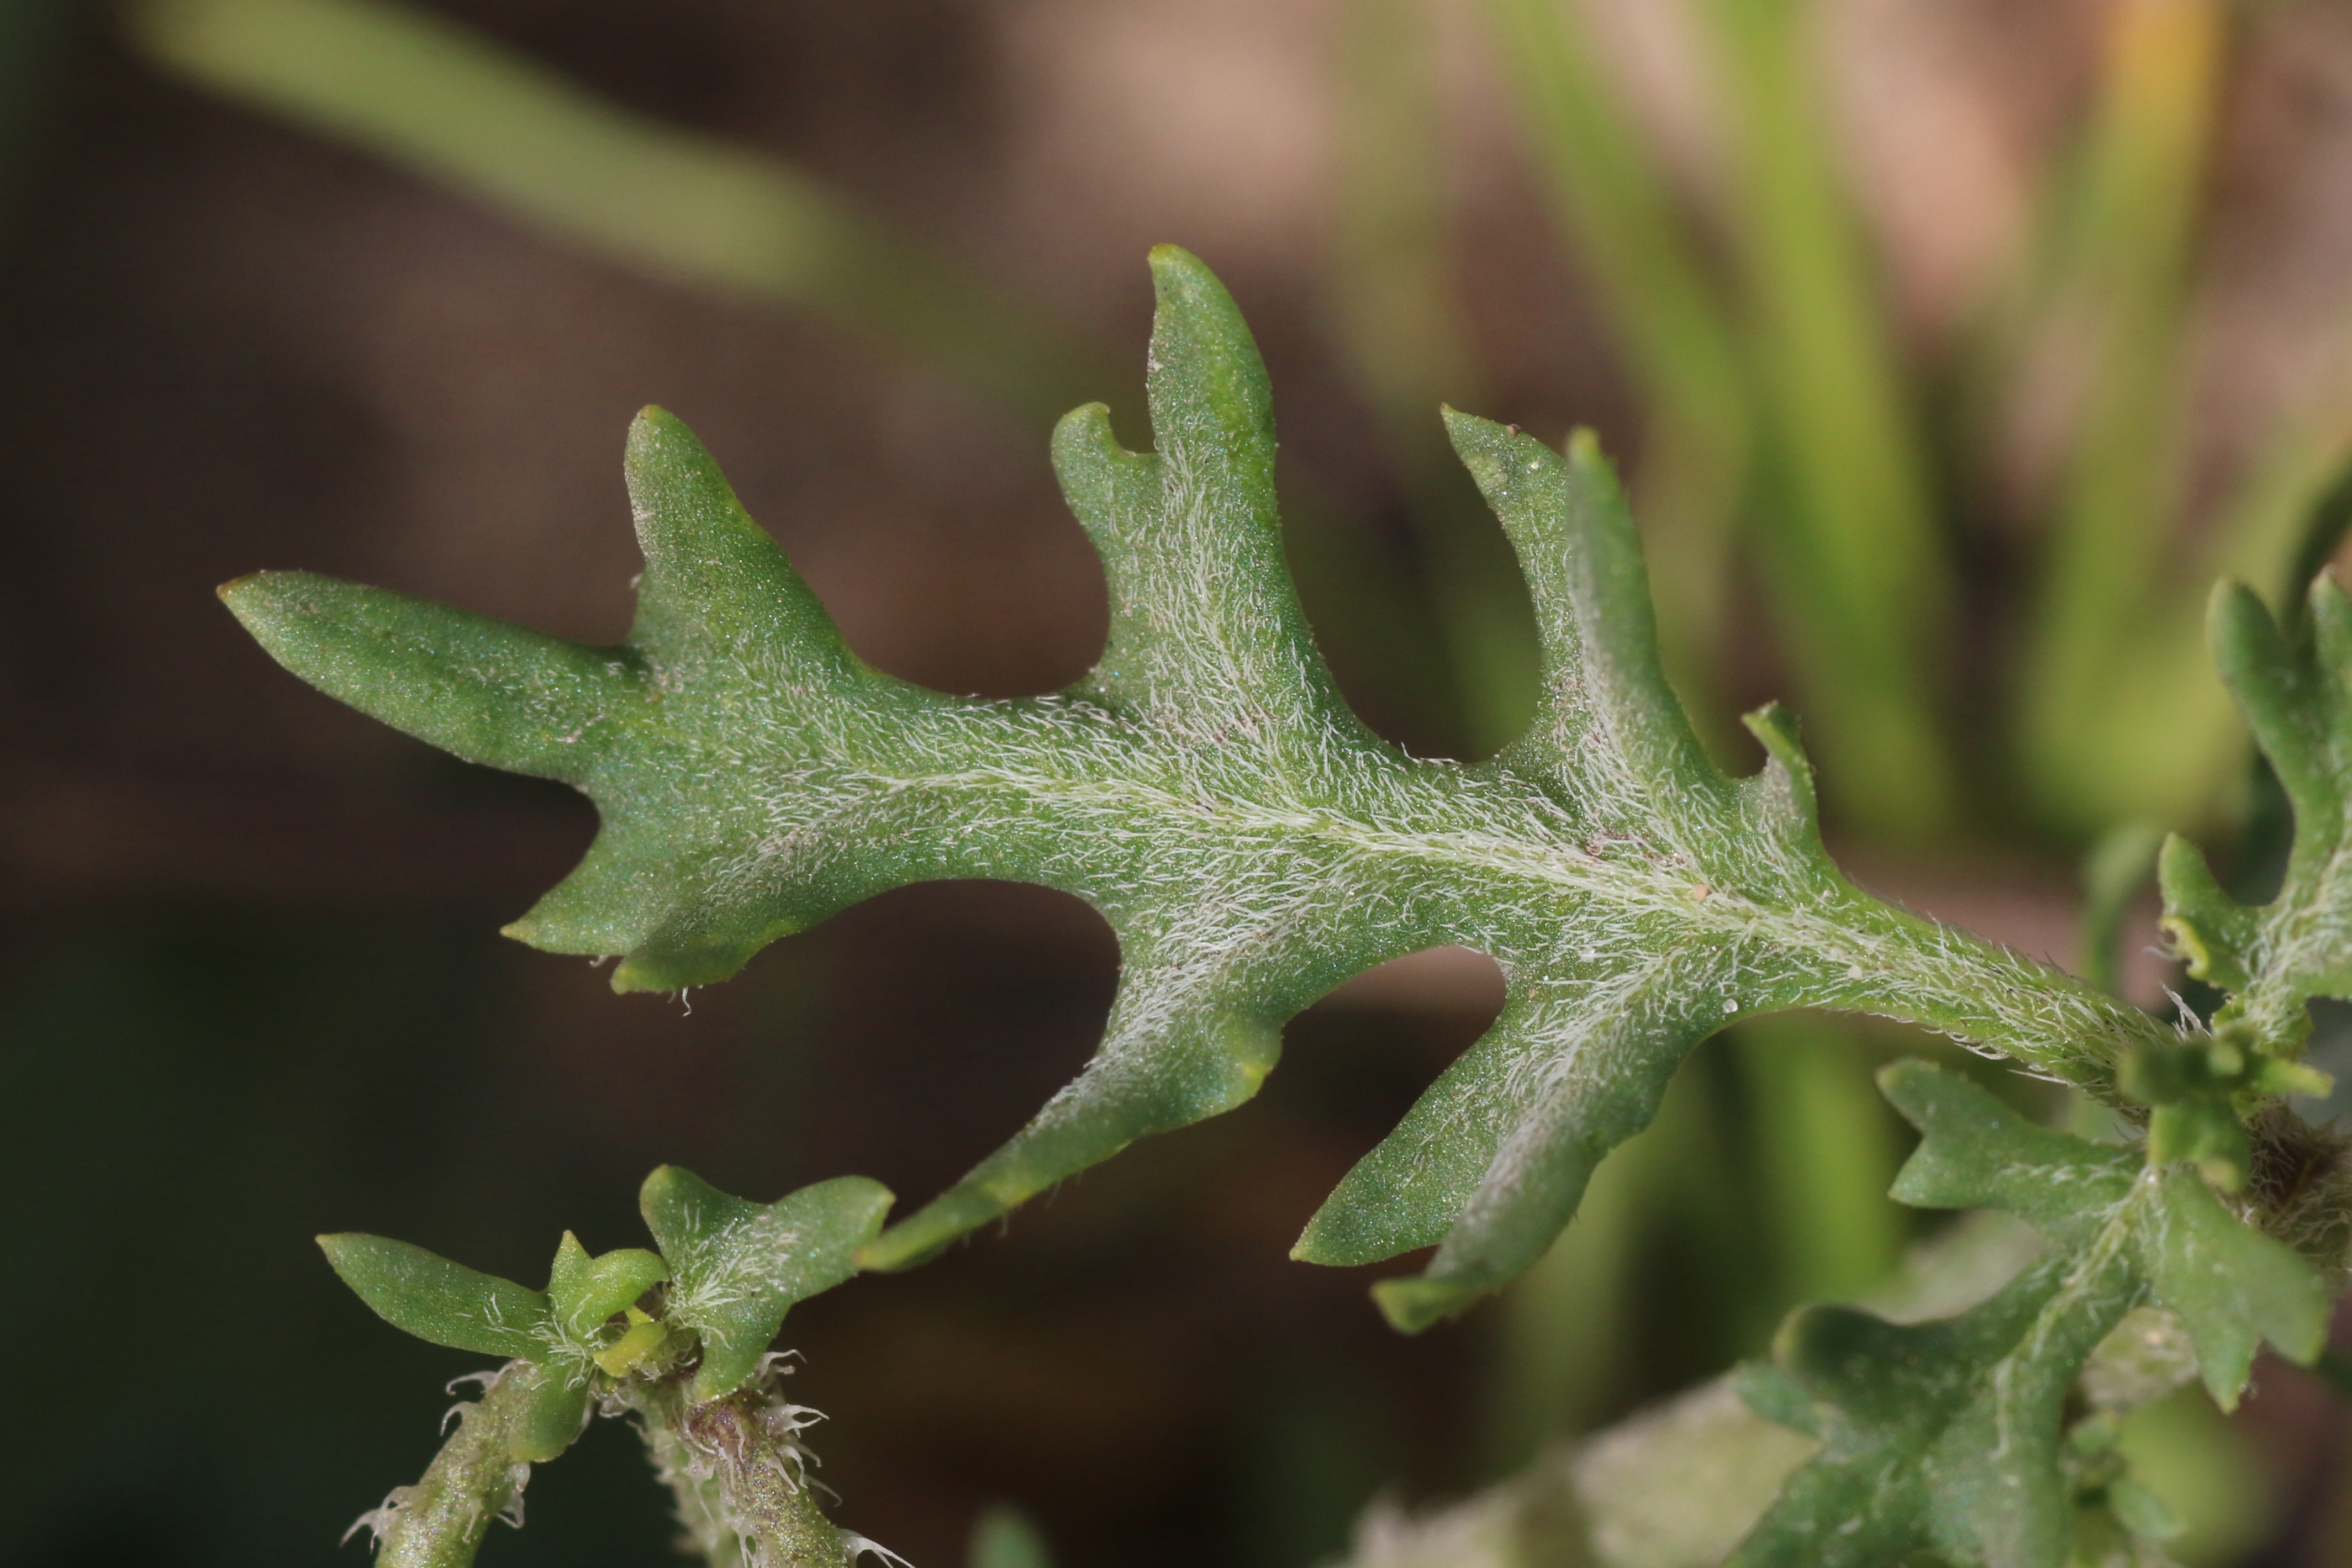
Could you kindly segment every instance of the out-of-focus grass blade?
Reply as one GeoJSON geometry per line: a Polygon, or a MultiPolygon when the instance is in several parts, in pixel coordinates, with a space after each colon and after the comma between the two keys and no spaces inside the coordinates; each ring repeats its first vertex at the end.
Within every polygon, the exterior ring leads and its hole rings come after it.
{"type": "Polygon", "coordinates": [[[2042,813],[2055,824],[2084,831],[2130,814],[2176,818],[2194,810],[2211,787],[2211,771],[2181,767],[2181,752],[2227,723],[2217,683],[2201,674],[2203,580],[2190,592],[2167,572],[2182,475],[2179,387],[2186,275],[2225,40],[2217,0],[2125,0],[2110,13],[2097,105],[2077,169],[2062,204],[2045,326],[2087,346],[2087,373],[2043,571],[2035,635],[2019,685],[2021,761],[2042,813]]]}
{"type": "Polygon", "coordinates": [[[817,312],[887,339],[1040,423],[1129,384],[1047,325],[776,158],[628,112],[465,26],[390,0],[146,0],[126,14],[130,38],[157,64],[195,83],[463,192],[509,215],[640,270],[691,285],[817,312]]]}
{"type": "Polygon", "coordinates": [[[2124,957],[2118,949],[2124,923],[2133,900],[2153,883],[2163,831],[2148,822],[2130,822],[2110,831],[2095,842],[2084,860],[2083,897],[2077,927],[2076,972],[2084,979],[2108,992],[2120,995],[2124,957]]]}
{"type": "Polygon", "coordinates": [[[1360,388],[1381,416],[1401,426],[1427,425],[1441,446],[1444,434],[1432,402],[1440,398],[1475,409],[1483,382],[1467,344],[1450,263],[1443,117],[1430,0],[1355,0],[1340,16],[1338,130],[1337,326],[1360,388]]]}
{"type": "Polygon", "coordinates": [[[2078,831],[2128,811],[2182,825],[2240,808],[2249,737],[2210,662],[2204,614],[2211,583],[2223,576],[2263,586],[2283,625],[2294,629],[2304,613],[2304,591],[2340,544],[2352,513],[2352,410],[2335,409],[2280,431],[2257,457],[2188,571],[2149,594],[2106,678],[2102,699],[2085,717],[2067,756],[2050,755],[2074,809],[2053,817],[2078,831]]]}
{"type": "Polygon", "coordinates": [[[1608,319],[1645,404],[1644,448],[1633,485],[1669,671],[1696,713],[1706,713],[1706,694],[1714,686],[1734,525],[1748,482],[1753,431],[1736,329],[1675,206],[1672,193],[1599,67],[1584,19],[1569,0],[1489,0],[1487,10],[1498,56],[1570,245],[1606,303],[1608,319]]]}
{"type": "Polygon", "coordinates": [[[1755,497],[1759,440],[1780,628],[1841,819],[1872,836],[1916,839],[1943,831],[1958,813],[1958,782],[1939,726],[1929,660],[1947,624],[1950,590],[1913,428],[1860,241],[1830,170],[1795,0],[1709,0],[1733,99],[1740,307],[1713,280],[1662,176],[1605,78],[1583,14],[1573,0],[1489,0],[1498,46],[1574,247],[1602,295],[1648,408],[1648,444],[1636,485],[1668,660],[1680,683],[1703,689],[1715,659],[1732,526],[1743,501],[1755,497]]]}
{"type": "MultiPolygon", "coordinates": [[[[2209,591],[2211,580],[2226,576],[2263,587],[2282,628],[2297,640],[2307,631],[2306,590],[2337,554],[2352,527],[2352,390],[2346,390],[2277,432],[2255,462],[2215,529],[2201,567],[2187,588],[2209,591]]],[[[2194,640],[2203,651],[2205,593],[2200,592],[2193,607],[2194,640]]],[[[2344,333],[2352,339],[2352,319],[2346,320],[2344,333]]]]}
{"type": "Polygon", "coordinates": [[[2282,625],[2297,643],[2309,632],[2307,589],[2336,555],[2352,526],[2352,463],[2347,463],[2340,440],[2331,454],[2326,486],[2315,489],[2296,538],[2278,607],[2282,625]]]}
{"type": "Polygon", "coordinates": [[[1896,1127],[1872,1079],[1873,1061],[1853,1030],[1823,1016],[1802,1014],[1761,1019],[1741,1025],[1735,1037],[1752,1109],[1751,1125],[1768,1197],[1760,1210],[1771,1218],[1778,1279],[1785,1301],[1852,1301],[1885,1279],[1900,1260],[1906,1229],[1903,1210],[1886,1195],[1902,1158],[1896,1127]]]}
{"type": "Polygon", "coordinates": [[[1360,387],[1381,421],[1434,599],[1444,651],[1465,720],[1465,750],[1478,756],[1497,750],[1524,729],[1534,709],[1539,668],[1531,602],[1507,542],[1443,435],[1439,402],[1474,409],[1485,406],[1452,270],[1444,166],[1445,139],[1430,0],[1357,0],[1340,14],[1336,326],[1360,387]]]}
{"type": "Polygon", "coordinates": [[[1938,716],[1936,657],[1949,631],[1954,590],[1934,514],[1918,431],[1862,235],[1831,162],[1806,0],[1707,0],[1734,118],[1728,140],[1733,167],[1730,215],[1752,330],[1748,357],[1772,444],[1764,523],[1781,635],[1797,661],[1811,737],[1818,734],[1825,779],[1844,779],[1838,801],[1847,821],[1875,836],[1917,839],[1948,828],[1958,810],[1958,780],[1938,716]]]}
{"type": "Polygon", "coordinates": [[[1572,1222],[1540,1261],[1505,1293],[1496,1334],[1486,1466],[1494,1474],[1514,1471],[1555,1438],[1591,1427],[1609,1403],[1622,1395],[1633,1325],[1628,1322],[1638,1240],[1657,1203],[1662,1158],[1683,1147],[1690,1116],[1672,1089],[1650,1135],[1636,1138],[1605,1160],[1595,1173],[1572,1222]]]}
{"type": "MultiPolygon", "coordinates": [[[[1026,420],[1045,426],[1078,403],[1099,397],[1135,410],[1132,380],[945,260],[929,254],[782,160],[621,110],[489,38],[394,0],[142,0],[126,15],[129,38],[160,66],[211,91],[376,156],[598,256],[667,281],[829,319],[888,342],[1026,420]]],[[[1337,521],[1328,498],[1307,491],[1286,476],[1288,535],[1302,589],[1341,667],[1358,671],[1423,729],[1440,727],[1455,699],[1426,600],[1371,541],[1337,521]]]]}

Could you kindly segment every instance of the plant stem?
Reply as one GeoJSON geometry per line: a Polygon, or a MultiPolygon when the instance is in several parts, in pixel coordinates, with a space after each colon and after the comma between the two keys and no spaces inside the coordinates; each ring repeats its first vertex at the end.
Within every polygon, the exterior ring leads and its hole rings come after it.
{"type": "Polygon", "coordinates": [[[713,1402],[694,1403],[683,1380],[667,1379],[646,1387],[634,1401],[656,1472],[673,1491],[679,1519],[695,1548],[713,1568],[843,1568],[852,1561],[852,1542],[825,1518],[804,1470],[814,1459],[793,1437],[807,1412],[782,1401],[759,1384],[713,1402]]]}
{"type": "Polygon", "coordinates": [[[415,1486],[394,1489],[383,1507],[362,1517],[352,1529],[368,1528],[377,1538],[376,1568],[469,1568],[490,1523],[500,1516],[520,1523],[521,1497],[531,1467],[513,1458],[509,1446],[533,1388],[528,1364],[511,1361],[493,1378],[479,1403],[457,1406],[458,1425],[415,1486]]]}

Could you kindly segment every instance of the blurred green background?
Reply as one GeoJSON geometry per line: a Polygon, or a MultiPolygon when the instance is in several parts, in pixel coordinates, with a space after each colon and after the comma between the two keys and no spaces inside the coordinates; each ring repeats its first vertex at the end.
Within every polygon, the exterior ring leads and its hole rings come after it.
{"type": "MultiPolygon", "coordinates": [[[[585,847],[593,815],[565,790],[475,771],[368,724],[272,669],[212,601],[213,584],[261,566],[335,571],[593,641],[620,634],[635,566],[618,469],[625,419],[651,400],[693,423],[869,660],[908,679],[990,695],[1053,690],[1100,647],[1100,576],[1044,464],[1051,419],[1099,396],[1138,445],[1148,246],[1172,239],[1218,267],[1253,320],[1276,381],[1293,563],[1328,656],[1367,719],[1418,752],[1474,758],[1506,741],[1533,702],[1531,623],[1505,546],[1439,438],[1441,399],[1544,434],[1594,424],[1633,487],[1675,680],[1727,763],[1751,763],[1731,716],[1776,695],[1804,715],[1838,854],[1871,887],[2168,1004],[2127,852],[2115,934],[2077,946],[2076,865],[2133,823],[2201,832],[2257,891],[2280,824],[2202,652],[2204,593],[2226,571],[2279,598],[2332,555],[2352,496],[2330,489],[2352,446],[2352,11],[2344,0],[14,0],[0,8],[0,1147],[14,1199],[0,1236],[19,1332],[0,1463],[0,1561],[35,1565],[363,1562],[341,1530],[424,1464],[461,1357],[403,1340],[339,1290],[307,1238],[362,1228],[531,1280],[565,1226],[598,1249],[634,1242],[636,1179],[666,1159],[754,1197],[858,1170],[919,1201],[992,1147],[1085,1059],[1109,999],[1117,954],[1098,920],[1057,894],[995,884],[908,888],[780,946],[685,1009],[494,935],[585,847]]],[[[1359,1274],[1284,1260],[1315,1202],[1501,1004],[1492,965],[1441,952],[1367,977],[1294,1025],[1284,1069],[1246,1111],[1141,1148],[917,1274],[857,1281],[793,1316],[843,1521],[930,1567],[958,1562],[983,1510],[1016,1505],[1069,1564],[1303,1565],[1341,1552],[1368,1500],[1455,1495],[1759,1348],[1789,1304],[1869,1289],[1922,1223],[1879,1196],[1906,1145],[1867,1077],[1891,1053],[1940,1049],[1894,1029],[1800,1018],[1749,1024],[1707,1046],[1537,1274],[1460,1324],[1407,1342],[1381,1327],[1359,1274]]],[[[2136,1460],[2194,1523],[2184,1562],[2326,1568],[2352,1557],[2352,1443],[2336,1395],[2273,1365],[2231,1424],[2190,1394],[2141,1417],[2136,1460]]],[[[668,1531],[631,1437],[607,1425],[531,1485],[528,1530],[492,1536],[489,1563],[664,1562],[668,1531]]]]}

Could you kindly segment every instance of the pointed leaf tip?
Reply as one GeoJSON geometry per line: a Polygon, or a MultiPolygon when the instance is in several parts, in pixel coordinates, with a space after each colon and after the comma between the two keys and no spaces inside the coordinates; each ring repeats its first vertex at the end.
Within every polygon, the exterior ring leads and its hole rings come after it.
{"type": "Polygon", "coordinates": [[[631,1305],[647,1291],[669,1278],[668,1267],[658,1254],[641,1249],[621,1249],[598,1256],[591,1256],[569,1229],[564,1233],[551,1270],[548,1294],[557,1318],[572,1333],[583,1333],[631,1305]]]}
{"type": "Polygon", "coordinates": [[[1467,1285],[1421,1276],[1404,1276],[1377,1281],[1370,1289],[1374,1301],[1390,1325],[1402,1333],[1416,1334],[1445,1320],[1461,1315],[1487,1293],[1490,1286],[1467,1285]]]}
{"type": "Polygon", "coordinates": [[[1187,334],[1206,334],[1241,345],[1264,379],[1256,345],[1242,318],[1242,310],[1222,279],[1198,256],[1179,245],[1152,246],[1152,292],[1160,305],[1151,331],[1156,349],[1166,327],[1177,327],[1187,334]]]}
{"type": "Polygon", "coordinates": [[[472,1270],[411,1244],[361,1233],[324,1234],[316,1239],[336,1272],[371,1309],[396,1327],[429,1343],[507,1358],[538,1359],[547,1354],[552,1324],[550,1301],[544,1293],[472,1270]]]}
{"type": "Polygon", "coordinates": [[[1156,304],[1146,382],[1158,449],[1165,455],[1182,455],[1248,476],[1270,472],[1273,456],[1273,421],[1270,392],[1263,360],[1240,308],[1220,279],[1199,258],[1175,246],[1160,246],[1150,254],[1156,304]]]}
{"type": "Polygon", "coordinates": [[[309,684],[383,722],[470,761],[576,784],[594,768],[641,699],[638,673],[625,658],[460,610],[308,572],[272,570],[239,580],[223,592],[223,602],[273,658],[309,684]]]}
{"type": "Polygon", "coordinates": [[[631,423],[625,468],[639,546],[646,563],[629,642],[667,670],[703,678],[749,673],[811,693],[854,685],[859,667],[843,644],[831,618],[772,538],[749,515],[710,452],[685,423],[659,407],[648,407],[631,423]]]}
{"type": "Polygon", "coordinates": [[[1161,243],[1151,247],[1148,254],[1148,263],[1157,280],[1164,280],[1167,284],[1197,287],[1207,285],[1223,293],[1223,285],[1201,258],[1184,247],[1171,243],[1161,243]]]}

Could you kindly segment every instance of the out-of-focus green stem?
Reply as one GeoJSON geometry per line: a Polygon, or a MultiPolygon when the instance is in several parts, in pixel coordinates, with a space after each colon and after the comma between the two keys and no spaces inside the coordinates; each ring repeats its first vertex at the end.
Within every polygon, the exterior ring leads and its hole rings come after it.
{"type": "Polygon", "coordinates": [[[1340,16],[1336,298],[1339,333],[1361,389],[1384,420],[1442,431],[1432,402],[1439,397],[1465,408],[1475,405],[1482,384],[1458,310],[1449,255],[1449,219],[1444,199],[1443,114],[1428,0],[1356,0],[1340,16]]]}
{"type": "Polygon", "coordinates": [[[2215,672],[2208,648],[2204,612],[2212,581],[2226,577],[2260,586],[2287,627],[2302,616],[2304,591],[2340,543],[2352,511],[2352,476],[2345,467],[2352,449],[2352,407],[2340,399],[2287,424],[2257,454],[2188,573],[2151,594],[2107,676],[2104,699],[2085,720],[2069,751],[2063,800],[2074,803],[2065,821],[2080,829],[2128,812],[2185,826],[2229,806],[2242,780],[2248,737],[2242,722],[2215,672]]]}
{"type": "Polygon", "coordinates": [[[2298,644],[2310,633],[2307,589],[2336,556],[2352,527],[2352,462],[2348,462],[2345,411],[2336,408],[2328,423],[2333,440],[2313,440],[2313,433],[2304,431],[2294,491],[2301,502],[2290,515],[2295,526],[2273,538],[2269,529],[2255,530],[2252,542],[2260,552],[2249,569],[2227,573],[2257,581],[2272,577],[2279,582],[2278,612],[2282,626],[2298,644]]]}
{"type": "Polygon", "coordinates": [[[1626,1317],[1635,1246],[1662,1152],[1683,1144],[1691,1119],[1671,1092],[1649,1137],[1637,1138],[1602,1164],[1587,1190],[1575,1218],[1547,1254],[1503,1297],[1492,1407],[1489,1469],[1499,1474],[1520,1467],[1549,1441],[1591,1427],[1604,1403],[1618,1392],[1629,1339],[1626,1317]]]}
{"type": "Polygon", "coordinates": [[[2019,689],[2022,761],[2043,812],[2062,826],[2093,828],[2128,811],[2171,815],[2190,808],[2210,781],[2178,766],[2185,729],[2206,729],[2227,716],[2213,681],[2198,679],[2204,581],[2182,592],[2166,570],[2182,473],[2179,389],[2185,281],[2223,52],[2222,19],[2218,0],[2125,0],[2110,13],[2097,105],[2061,233],[2048,326],[2086,344],[2088,372],[2050,540],[2035,634],[2019,689]]]}
{"type": "Polygon", "coordinates": [[[1695,710],[1705,710],[1719,648],[1730,548],[1751,455],[1751,414],[1737,333],[1662,175],[1599,68],[1585,23],[1568,0],[1489,0],[1487,8],[1500,58],[1570,246],[1606,304],[1609,321],[1645,403],[1644,448],[1634,487],[1669,671],[1695,710]]]}
{"type": "Polygon", "coordinates": [[[2165,821],[2185,824],[2209,812],[2243,780],[2247,737],[2243,723],[2215,671],[2208,646],[2204,612],[2212,581],[2228,577],[2261,587],[2291,632],[2303,622],[2305,589],[2339,547],[2352,516],[2352,405],[2341,397],[2283,428],[2254,460],[2189,577],[2147,612],[2128,662],[2118,674],[2102,754],[2109,762],[2105,783],[2115,810],[2160,810],[2165,821]]]}
{"type": "Polygon", "coordinates": [[[1918,838],[1948,829],[1958,810],[1958,780],[1938,716],[1936,652],[1945,644],[1953,606],[1949,568],[1937,531],[1919,436],[1864,241],[1832,166],[1821,110],[1811,26],[1816,8],[1801,0],[1710,0],[1707,7],[1732,108],[1730,217],[1752,333],[1749,360],[1771,443],[1766,551],[1780,608],[1777,622],[1794,659],[1828,779],[1844,781],[1836,801],[1846,821],[1875,837],[1918,838]]]}
{"type": "Polygon", "coordinates": [[[1357,0],[1341,16],[1336,326],[1360,384],[1382,423],[1436,603],[1438,621],[1473,754],[1492,753],[1517,736],[1533,713],[1539,668],[1532,608],[1508,545],[1444,438],[1438,402],[1478,408],[1481,384],[1458,308],[1451,262],[1444,162],[1443,112],[1429,0],[1357,0]]]}
{"type": "Polygon", "coordinates": [[[815,312],[887,339],[1041,424],[1128,382],[1047,325],[777,158],[632,114],[458,24],[389,0],[147,0],[127,13],[129,36],[153,61],[187,79],[463,192],[507,214],[636,269],[694,286],[815,312]]]}

